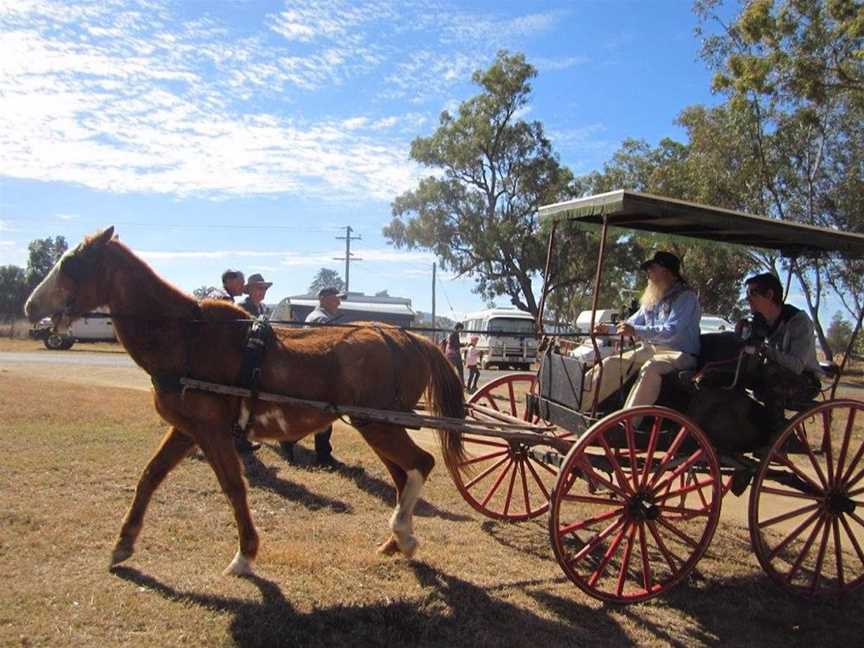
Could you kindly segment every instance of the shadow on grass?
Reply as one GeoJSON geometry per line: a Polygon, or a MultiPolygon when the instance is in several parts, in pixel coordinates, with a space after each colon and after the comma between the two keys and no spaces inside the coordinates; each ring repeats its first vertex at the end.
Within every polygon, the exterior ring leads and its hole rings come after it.
{"type": "Polygon", "coordinates": [[[548,619],[493,596],[495,591],[547,586],[549,581],[538,580],[504,584],[490,588],[478,586],[419,562],[410,565],[424,589],[424,595],[416,599],[321,607],[307,613],[298,611],[285,597],[277,583],[257,576],[246,578],[261,592],[261,600],[257,601],[180,590],[130,567],[117,567],[111,572],[120,578],[157,593],[167,599],[185,605],[191,604],[232,615],[228,632],[237,646],[317,646],[326,645],[381,646],[415,645],[468,646],[505,645],[509,646],[580,645],[628,646],[633,644],[614,620],[592,608],[562,599],[556,603],[558,619],[548,619]]]}
{"type": "MultiPolygon", "coordinates": [[[[331,472],[351,481],[361,491],[376,498],[388,506],[396,506],[396,491],[393,484],[368,473],[363,466],[337,462],[331,472]]],[[[435,517],[450,521],[462,522],[473,521],[471,517],[445,511],[421,498],[417,503],[414,514],[418,517],[435,517]]],[[[302,474],[302,470],[322,470],[314,463],[316,456],[314,452],[299,445],[294,446],[294,460],[284,464],[299,470],[295,474],[302,474]]],[[[270,479],[282,481],[275,474],[278,469],[268,467],[255,457],[244,455],[243,459],[246,466],[247,476],[251,485],[260,485],[253,482],[252,470],[264,471],[270,479]]],[[[350,512],[350,506],[343,503],[347,508],[350,512]]],[[[282,458],[281,452],[277,455],[282,458]]]]}
{"type": "Polygon", "coordinates": [[[255,454],[245,454],[240,457],[244,463],[246,478],[251,486],[268,490],[284,498],[302,505],[309,510],[329,509],[334,512],[343,513],[351,513],[353,509],[347,502],[319,495],[311,491],[301,484],[278,476],[279,467],[265,465],[255,454]]]}
{"type": "Polygon", "coordinates": [[[755,571],[747,576],[720,578],[706,577],[695,587],[692,580],[684,583],[642,608],[620,608],[623,614],[639,623],[659,640],[678,646],[700,644],[727,644],[787,647],[791,645],[830,646],[844,646],[861,645],[860,620],[864,614],[864,600],[858,592],[842,602],[807,600],[793,595],[774,584],[763,572],[755,571]],[[653,621],[650,609],[656,606],[673,608],[677,613],[683,613],[693,621],[684,643],[673,638],[665,627],[653,621]]]}

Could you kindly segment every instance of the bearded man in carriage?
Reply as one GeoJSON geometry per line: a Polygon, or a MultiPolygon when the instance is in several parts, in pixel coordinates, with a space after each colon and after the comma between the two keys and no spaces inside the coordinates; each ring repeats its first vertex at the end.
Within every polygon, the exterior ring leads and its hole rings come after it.
{"type": "MultiPolygon", "coordinates": [[[[599,367],[592,368],[585,376],[582,399],[583,409],[589,409],[594,402],[602,404],[636,376],[636,380],[624,404],[624,408],[655,404],[660,395],[663,376],[670,373],[696,368],[699,351],[701,307],[696,293],[688,284],[681,273],[680,259],[670,252],[659,251],[639,266],[647,274],[647,284],[640,301],[640,308],[626,320],[617,324],[616,334],[639,339],[640,343],[636,349],[605,359],[599,367]]],[[[604,323],[595,327],[595,333],[604,334],[612,333],[604,323]]]]}

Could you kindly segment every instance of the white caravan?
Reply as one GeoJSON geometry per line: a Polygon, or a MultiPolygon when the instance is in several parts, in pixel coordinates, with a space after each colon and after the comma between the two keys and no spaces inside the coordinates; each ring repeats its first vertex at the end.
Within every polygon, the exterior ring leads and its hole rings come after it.
{"type": "Polygon", "coordinates": [[[463,320],[465,330],[460,337],[463,347],[467,345],[471,337],[475,336],[479,338],[477,347],[481,352],[481,368],[487,368],[493,366],[503,369],[508,368],[523,370],[529,370],[532,362],[536,361],[537,349],[537,338],[534,317],[529,313],[515,309],[495,308],[467,314],[463,320]]]}

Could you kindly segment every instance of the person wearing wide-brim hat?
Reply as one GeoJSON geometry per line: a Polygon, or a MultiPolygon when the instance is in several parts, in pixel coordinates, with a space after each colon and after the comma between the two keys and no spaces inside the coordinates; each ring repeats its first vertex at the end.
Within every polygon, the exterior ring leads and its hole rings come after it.
{"type": "MultiPolygon", "coordinates": [[[[337,287],[323,287],[317,293],[319,303],[317,307],[309,313],[305,320],[306,324],[324,325],[337,323],[341,316],[338,311],[342,299],[347,295],[337,287]]],[[[314,441],[316,456],[316,462],[319,466],[332,468],[338,467],[340,463],[332,455],[331,435],[332,436],[332,425],[315,434],[314,441]]],[[[294,461],[294,442],[282,441],[280,446],[286,459],[292,462],[294,461]]]]}
{"type": "Polygon", "coordinates": [[[243,291],[249,296],[239,305],[253,317],[267,317],[267,310],[263,303],[267,291],[273,284],[264,280],[263,275],[256,273],[249,276],[243,291]]]}
{"type": "Polygon", "coordinates": [[[638,372],[638,377],[622,407],[626,408],[657,403],[663,374],[695,368],[700,348],[700,329],[701,309],[697,294],[687,283],[681,273],[681,262],[677,256],[667,251],[657,251],[653,256],[640,264],[640,269],[646,273],[647,284],[640,300],[640,307],[635,313],[611,330],[606,324],[600,324],[594,329],[597,334],[616,334],[638,340],[640,344],[634,350],[605,359],[602,364],[602,377],[595,376],[600,371],[597,367],[586,373],[583,385],[583,409],[590,409],[595,399],[598,404],[604,401],[638,372]]]}

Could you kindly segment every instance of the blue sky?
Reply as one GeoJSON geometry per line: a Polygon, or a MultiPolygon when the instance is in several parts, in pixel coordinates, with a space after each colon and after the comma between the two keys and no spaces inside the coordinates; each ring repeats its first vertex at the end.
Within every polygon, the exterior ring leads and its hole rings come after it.
{"type": "MultiPolygon", "coordinates": [[[[709,92],[710,75],[700,60],[691,3],[683,0],[625,1],[454,2],[445,0],[302,1],[284,0],[114,0],[84,1],[0,0],[0,264],[26,264],[26,243],[35,238],[62,234],[73,244],[90,232],[113,223],[120,237],[173,283],[187,290],[216,282],[226,266],[261,273],[274,283],[266,301],[304,292],[319,267],[342,271],[343,227],[350,224],[363,239],[353,242],[352,290],[412,297],[416,310],[431,309],[431,254],[393,249],[380,234],[390,219],[390,201],[429,172],[409,159],[410,140],[433,133],[440,113],[478,92],[469,80],[473,70],[489,66],[499,48],[523,52],[539,72],[526,118],[541,120],[561,160],[577,174],[599,169],[626,136],[655,142],[664,136],[683,137],[673,120],[685,105],[714,102],[709,92]]],[[[439,273],[438,313],[452,316],[483,307],[471,280],[439,273]]]]}

